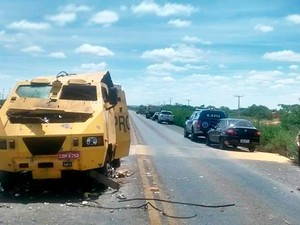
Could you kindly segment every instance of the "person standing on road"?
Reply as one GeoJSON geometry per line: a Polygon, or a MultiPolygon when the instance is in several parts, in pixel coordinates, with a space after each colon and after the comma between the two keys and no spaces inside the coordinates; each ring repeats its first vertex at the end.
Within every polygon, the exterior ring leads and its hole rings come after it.
{"type": "Polygon", "coordinates": [[[300,132],[299,132],[296,137],[296,142],[298,149],[298,164],[300,164],[300,132]]]}

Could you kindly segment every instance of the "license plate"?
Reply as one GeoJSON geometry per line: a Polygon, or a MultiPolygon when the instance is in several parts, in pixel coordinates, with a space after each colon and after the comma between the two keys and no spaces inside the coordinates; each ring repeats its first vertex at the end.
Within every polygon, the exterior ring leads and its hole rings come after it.
{"type": "Polygon", "coordinates": [[[69,159],[76,159],[80,158],[80,152],[59,152],[58,155],[58,159],[62,160],[69,159]]]}
{"type": "Polygon", "coordinates": [[[250,140],[246,139],[242,139],[241,138],[240,143],[250,143],[250,140]]]}

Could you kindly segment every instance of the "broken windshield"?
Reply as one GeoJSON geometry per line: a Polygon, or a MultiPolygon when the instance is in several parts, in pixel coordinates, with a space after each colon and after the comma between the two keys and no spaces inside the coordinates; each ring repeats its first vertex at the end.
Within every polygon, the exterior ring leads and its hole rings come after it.
{"type": "Polygon", "coordinates": [[[22,85],[20,86],[19,86],[16,92],[20,97],[36,98],[40,98],[45,99],[49,98],[50,93],[51,89],[51,86],[47,85],[26,85],[22,85]]]}

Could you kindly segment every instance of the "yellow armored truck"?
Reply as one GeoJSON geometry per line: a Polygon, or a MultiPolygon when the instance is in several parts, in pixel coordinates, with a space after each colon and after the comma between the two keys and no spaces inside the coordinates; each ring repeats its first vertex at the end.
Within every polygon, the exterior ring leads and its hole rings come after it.
{"type": "MultiPolygon", "coordinates": [[[[82,171],[86,172],[103,171],[108,172],[109,168],[120,167],[120,159],[129,154],[130,138],[128,111],[124,92],[119,85],[114,85],[109,72],[101,72],[85,74],[71,75],[61,71],[57,76],[49,77],[39,77],[29,80],[18,82],[7,98],[0,110],[0,181],[4,189],[9,183],[10,177],[23,172],[31,173],[33,179],[50,179],[61,178],[64,171],[82,171]]],[[[100,175],[91,174],[94,178],[104,179],[100,175]]]]}

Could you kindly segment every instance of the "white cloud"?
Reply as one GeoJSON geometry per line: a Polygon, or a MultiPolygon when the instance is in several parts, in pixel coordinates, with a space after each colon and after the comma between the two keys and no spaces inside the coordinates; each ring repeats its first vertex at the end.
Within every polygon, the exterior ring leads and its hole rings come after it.
{"type": "Polygon", "coordinates": [[[165,72],[177,72],[186,71],[187,69],[188,68],[172,65],[174,64],[168,63],[163,63],[161,64],[153,64],[148,66],[147,69],[150,73],[159,74],[165,74],[165,72]]]}
{"type": "Polygon", "coordinates": [[[48,55],[53,58],[64,59],[66,58],[65,54],[62,52],[53,52],[48,55]]]}
{"type": "Polygon", "coordinates": [[[35,45],[25,48],[21,49],[22,52],[34,54],[40,53],[44,51],[43,48],[37,45],[35,45]]]}
{"type": "Polygon", "coordinates": [[[112,51],[105,47],[99,46],[88,44],[84,43],[86,44],[83,44],[77,48],[75,50],[76,53],[83,53],[96,55],[101,56],[112,56],[115,54],[112,51]]]}
{"type": "Polygon", "coordinates": [[[209,68],[207,65],[203,65],[199,66],[195,65],[187,64],[186,63],[185,68],[193,70],[205,70],[209,68]]]}
{"type": "Polygon", "coordinates": [[[50,25],[47,23],[38,23],[30,22],[26,20],[20,20],[22,21],[18,21],[12,22],[9,26],[8,24],[8,28],[20,30],[45,30],[50,28],[50,25]]]}
{"type": "Polygon", "coordinates": [[[288,79],[283,79],[275,80],[274,82],[277,84],[286,85],[287,84],[291,84],[295,83],[295,80],[291,78],[286,78],[288,79]]]}
{"type": "Polygon", "coordinates": [[[271,26],[259,24],[258,24],[253,28],[256,30],[264,33],[271,32],[275,29],[271,26]]]}
{"type": "Polygon", "coordinates": [[[69,12],[86,12],[91,10],[91,7],[90,7],[86,5],[80,5],[68,4],[70,5],[65,5],[67,6],[63,7],[62,11],[69,12]]]}
{"type": "Polygon", "coordinates": [[[199,43],[207,45],[211,44],[212,43],[208,41],[204,41],[197,37],[189,36],[186,35],[182,40],[185,42],[194,43],[199,43]]]}
{"type": "Polygon", "coordinates": [[[205,53],[203,50],[193,47],[191,47],[183,44],[181,45],[176,45],[172,47],[161,49],[155,49],[151,51],[146,51],[140,56],[143,58],[149,59],[157,61],[168,62],[196,62],[202,59],[205,53]]]}
{"type": "Polygon", "coordinates": [[[300,24],[300,14],[290,14],[292,15],[288,15],[286,18],[286,20],[292,23],[296,24],[300,24]]]}
{"type": "Polygon", "coordinates": [[[168,21],[168,24],[172,25],[179,28],[186,27],[190,26],[191,24],[191,22],[186,20],[174,19],[176,20],[172,20],[168,21]]]}
{"type": "Polygon", "coordinates": [[[289,68],[291,70],[298,70],[299,66],[297,65],[290,65],[289,68]]]}
{"type": "Polygon", "coordinates": [[[186,35],[185,37],[184,35],[183,41],[187,42],[191,42],[196,43],[201,41],[198,37],[194,37],[186,35]]]}
{"type": "Polygon", "coordinates": [[[49,16],[46,17],[47,20],[51,21],[60,26],[63,26],[68,23],[72,22],[76,20],[76,13],[72,12],[62,12],[60,13],[55,15],[49,16]]]}
{"type": "Polygon", "coordinates": [[[278,77],[282,76],[283,74],[283,73],[277,70],[271,71],[259,71],[253,70],[251,71],[250,71],[247,78],[246,79],[246,83],[253,84],[258,84],[269,85],[273,83],[274,83],[275,78],[278,79],[278,77]]]}
{"type": "Polygon", "coordinates": [[[173,82],[176,80],[170,76],[165,76],[167,77],[163,77],[162,80],[164,82],[173,82]]]}
{"type": "Polygon", "coordinates": [[[133,5],[131,8],[132,12],[136,14],[154,14],[158,16],[163,16],[163,17],[167,16],[180,15],[189,15],[195,11],[196,9],[190,5],[185,5],[173,3],[167,3],[164,5],[160,5],[154,2],[150,1],[144,1],[137,5],[133,5]]]}
{"type": "Polygon", "coordinates": [[[80,72],[89,72],[102,71],[106,70],[107,66],[108,65],[104,62],[102,62],[98,64],[93,63],[89,63],[81,64],[79,68],[75,68],[74,70],[80,72]]]}
{"type": "Polygon", "coordinates": [[[117,22],[119,19],[117,12],[106,10],[99,12],[91,18],[90,22],[97,24],[100,24],[104,26],[109,26],[113,23],[117,22]]]}
{"type": "Polygon", "coordinates": [[[296,53],[290,50],[284,50],[282,51],[272,52],[268,52],[263,55],[263,58],[276,61],[280,61],[295,62],[300,62],[300,54],[298,53],[296,53]]]}
{"type": "Polygon", "coordinates": [[[2,79],[11,78],[11,76],[10,75],[2,74],[0,72],[0,78],[2,79]]]}

